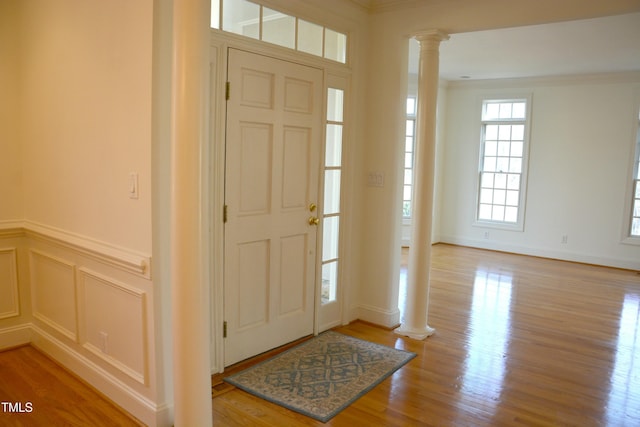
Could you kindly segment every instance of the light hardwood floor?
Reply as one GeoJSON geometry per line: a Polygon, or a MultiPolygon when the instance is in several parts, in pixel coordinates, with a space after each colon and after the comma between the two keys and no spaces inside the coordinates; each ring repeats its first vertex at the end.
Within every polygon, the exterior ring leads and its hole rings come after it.
{"type": "Polygon", "coordinates": [[[33,427],[56,427],[60,426],[71,427],[119,427],[138,426],[143,425],[136,421],[98,393],[30,345],[9,350],[0,352],[0,402],[7,402],[0,407],[0,426],[33,427]],[[13,411],[8,405],[13,405],[13,411]]]}
{"type": "MultiPolygon", "coordinates": [[[[329,426],[640,426],[640,275],[634,272],[436,244],[432,264],[429,323],[437,333],[422,342],[400,337],[387,330],[360,322],[336,329],[342,333],[415,352],[418,356],[386,380],[328,422],[329,426]]],[[[29,354],[37,350],[27,347],[0,354],[0,400],[38,400],[30,417],[46,415],[46,423],[16,423],[0,412],[0,425],[132,425],[131,421],[45,357],[29,354]]],[[[214,426],[319,426],[323,424],[252,396],[230,386],[216,386],[216,396],[213,400],[214,426]]]]}
{"type": "MultiPolygon", "coordinates": [[[[422,342],[400,337],[389,331],[359,322],[336,329],[346,334],[415,352],[419,355],[389,378],[328,422],[330,426],[640,426],[640,275],[634,272],[436,244],[432,264],[429,323],[437,333],[422,342]]],[[[235,389],[214,398],[214,426],[285,426],[324,425],[235,389]]]]}

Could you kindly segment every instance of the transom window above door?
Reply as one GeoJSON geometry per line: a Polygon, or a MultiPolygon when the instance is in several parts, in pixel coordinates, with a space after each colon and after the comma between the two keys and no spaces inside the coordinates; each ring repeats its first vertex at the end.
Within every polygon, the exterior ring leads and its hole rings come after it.
{"type": "Polygon", "coordinates": [[[218,29],[274,44],[345,64],[347,55],[347,35],[320,25],[278,11],[247,0],[211,0],[211,28],[218,29]]]}

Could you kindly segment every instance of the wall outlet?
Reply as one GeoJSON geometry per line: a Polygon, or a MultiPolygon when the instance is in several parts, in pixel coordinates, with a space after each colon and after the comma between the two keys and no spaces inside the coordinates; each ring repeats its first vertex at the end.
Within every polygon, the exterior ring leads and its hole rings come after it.
{"type": "Polygon", "coordinates": [[[490,232],[488,231],[484,231],[483,237],[485,238],[483,239],[489,239],[490,237],[490,232]]]}
{"type": "Polygon", "coordinates": [[[129,175],[128,190],[129,198],[133,199],[137,199],[139,198],[138,177],[138,173],[136,172],[131,172],[129,175]]]}
{"type": "Polygon", "coordinates": [[[100,349],[104,354],[108,354],[108,333],[103,331],[102,330],[99,334],[100,338],[100,349]]]}
{"type": "Polygon", "coordinates": [[[562,235],[561,238],[561,244],[567,244],[568,242],[568,235],[562,235]]]}

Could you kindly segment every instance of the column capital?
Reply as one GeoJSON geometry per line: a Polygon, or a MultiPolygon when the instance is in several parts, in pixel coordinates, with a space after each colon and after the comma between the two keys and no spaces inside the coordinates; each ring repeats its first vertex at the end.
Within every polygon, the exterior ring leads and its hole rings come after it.
{"type": "Polygon", "coordinates": [[[422,42],[439,42],[448,40],[450,38],[449,34],[441,30],[432,29],[430,30],[425,30],[414,33],[412,37],[422,44],[422,42]]]}

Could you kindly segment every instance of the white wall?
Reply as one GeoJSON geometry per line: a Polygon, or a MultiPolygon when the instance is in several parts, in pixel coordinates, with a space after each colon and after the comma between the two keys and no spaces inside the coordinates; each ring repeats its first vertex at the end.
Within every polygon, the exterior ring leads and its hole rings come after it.
{"type": "Polygon", "coordinates": [[[7,0],[0,3],[0,228],[0,348],[30,343],[48,354],[148,425],[171,425],[170,379],[161,350],[167,343],[159,338],[168,332],[165,313],[167,302],[151,278],[152,228],[152,101],[154,0],[135,1],[63,0],[7,0]],[[129,198],[129,172],[139,173],[139,198],[129,198]]]}
{"type": "Polygon", "coordinates": [[[18,0],[0,1],[0,52],[2,52],[2,59],[0,63],[0,92],[2,99],[0,106],[0,222],[22,219],[23,215],[22,192],[21,151],[18,139],[18,117],[19,101],[18,97],[19,77],[19,37],[17,37],[17,31],[19,20],[18,0]]]}
{"type": "Polygon", "coordinates": [[[32,0],[21,3],[21,117],[20,126],[23,155],[24,203],[25,220],[74,233],[114,245],[147,253],[151,250],[151,70],[153,1],[89,1],[77,0],[51,1],[32,0]],[[130,171],[139,173],[139,199],[129,199],[128,182],[130,171]]]}
{"type": "Polygon", "coordinates": [[[619,76],[580,77],[533,81],[503,81],[455,84],[448,89],[448,106],[446,114],[443,200],[441,206],[441,240],[445,242],[635,269],[640,268],[640,247],[622,243],[630,177],[630,158],[636,138],[640,74],[619,76]],[[532,94],[529,170],[524,231],[506,231],[474,225],[478,161],[480,100],[485,96],[509,96],[518,94],[532,94]],[[561,243],[563,235],[569,237],[566,244],[561,243]]]}

